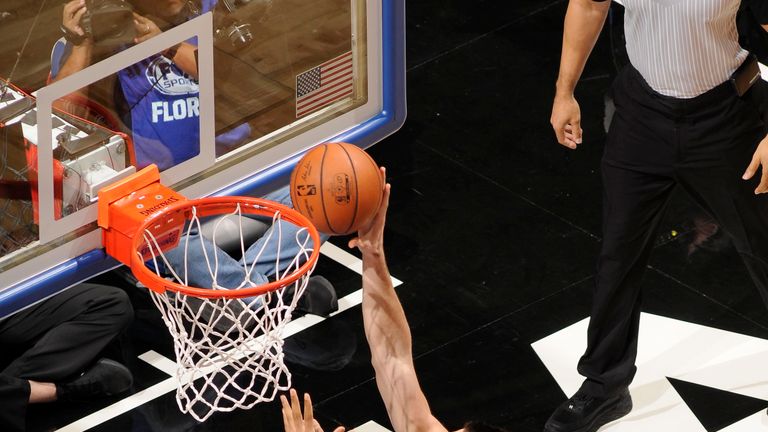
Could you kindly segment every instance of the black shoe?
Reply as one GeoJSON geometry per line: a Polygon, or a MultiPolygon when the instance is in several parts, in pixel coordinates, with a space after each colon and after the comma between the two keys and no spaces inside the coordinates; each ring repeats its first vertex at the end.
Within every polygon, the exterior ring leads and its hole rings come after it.
{"type": "Polygon", "coordinates": [[[93,366],[78,377],[68,382],[61,384],[57,384],[57,397],[59,400],[72,401],[84,401],[96,399],[105,396],[110,396],[125,392],[132,387],[133,379],[131,372],[126,367],[119,363],[110,359],[102,358],[96,362],[93,366]]]}
{"type": "Polygon", "coordinates": [[[545,425],[544,432],[594,432],[604,425],[628,414],[632,409],[632,399],[626,387],[614,396],[606,398],[600,398],[588,395],[580,390],[571,398],[559,406],[551,416],[545,425]]]}
{"type": "Polygon", "coordinates": [[[303,295],[299,298],[296,309],[298,313],[295,315],[311,314],[323,317],[327,317],[334,312],[338,310],[338,299],[334,287],[327,279],[322,276],[311,276],[303,295]]]}

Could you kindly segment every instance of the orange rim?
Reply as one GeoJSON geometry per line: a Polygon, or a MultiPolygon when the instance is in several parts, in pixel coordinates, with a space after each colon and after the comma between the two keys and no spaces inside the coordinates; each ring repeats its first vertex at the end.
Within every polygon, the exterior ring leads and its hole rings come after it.
{"type": "Polygon", "coordinates": [[[318,259],[320,240],[318,231],[307,218],[292,208],[277,203],[257,198],[224,196],[226,197],[213,197],[184,201],[173,204],[146,219],[137,229],[132,242],[132,249],[131,268],[134,275],[145,285],[154,291],[162,294],[167,290],[201,298],[242,298],[262,295],[292,284],[309,272],[315,265],[318,259]],[[309,259],[296,270],[285,277],[275,281],[254,287],[235,289],[221,289],[189,287],[161,277],[147,267],[140,254],[136,252],[144,241],[144,232],[149,225],[165,215],[173,213],[181,213],[188,215],[192,208],[196,206],[198,215],[202,217],[234,211],[239,203],[243,214],[250,214],[268,217],[273,217],[276,212],[280,211],[282,220],[290,222],[298,226],[307,228],[313,243],[318,246],[313,248],[309,259]]]}

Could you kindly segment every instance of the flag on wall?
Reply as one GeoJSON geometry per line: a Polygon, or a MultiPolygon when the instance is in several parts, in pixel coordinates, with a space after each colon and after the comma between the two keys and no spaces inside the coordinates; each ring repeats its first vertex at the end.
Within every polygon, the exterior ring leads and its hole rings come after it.
{"type": "Polygon", "coordinates": [[[352,51],[340,55],[296,76],[296,118],[302,117],[329,105],[334,102],[351,95],[353,91],[354,78],[353,73],[353,60],[352,51]]]}

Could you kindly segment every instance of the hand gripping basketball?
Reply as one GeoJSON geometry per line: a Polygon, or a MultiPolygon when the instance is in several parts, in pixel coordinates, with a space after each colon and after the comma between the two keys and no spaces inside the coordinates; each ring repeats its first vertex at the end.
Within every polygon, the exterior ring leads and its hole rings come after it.
{"type": "MultiPolygon", "coordinates": [[[[358,230],[358,236],[349,241],[348,246],[351,248],[357,247],[364,255],[374,255],[383,254],[383,236],[391,189],[391,184],[385,183],[383,191],[382,201],[378,211],[374,216],[371,222],[358,230]]],[[[381,169],[382,178],[386,178],[386,170],[383,166],[381,169]]]]}

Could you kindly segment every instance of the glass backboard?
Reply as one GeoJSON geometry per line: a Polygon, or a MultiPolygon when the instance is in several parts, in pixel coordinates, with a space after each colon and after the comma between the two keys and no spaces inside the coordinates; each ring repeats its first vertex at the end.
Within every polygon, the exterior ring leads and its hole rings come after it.
{"type": "Polygon", "coordinates": [[[303,0],[287,2],[272,0],[88,0],[81,2],[10,1],[0,6],[0,22],[4,29],[0,46],[0,232],[0,318],[116,265],[101,249],[101,231],[95,226],[98,190],[152,163],[160,166],[162,182],[189,197],[247,194],[287,181],[287,174],[303,152],[324,141],[341,140],[367,147],[398,129],[405,119],[403,1],[341,0],[303,0]]]}

